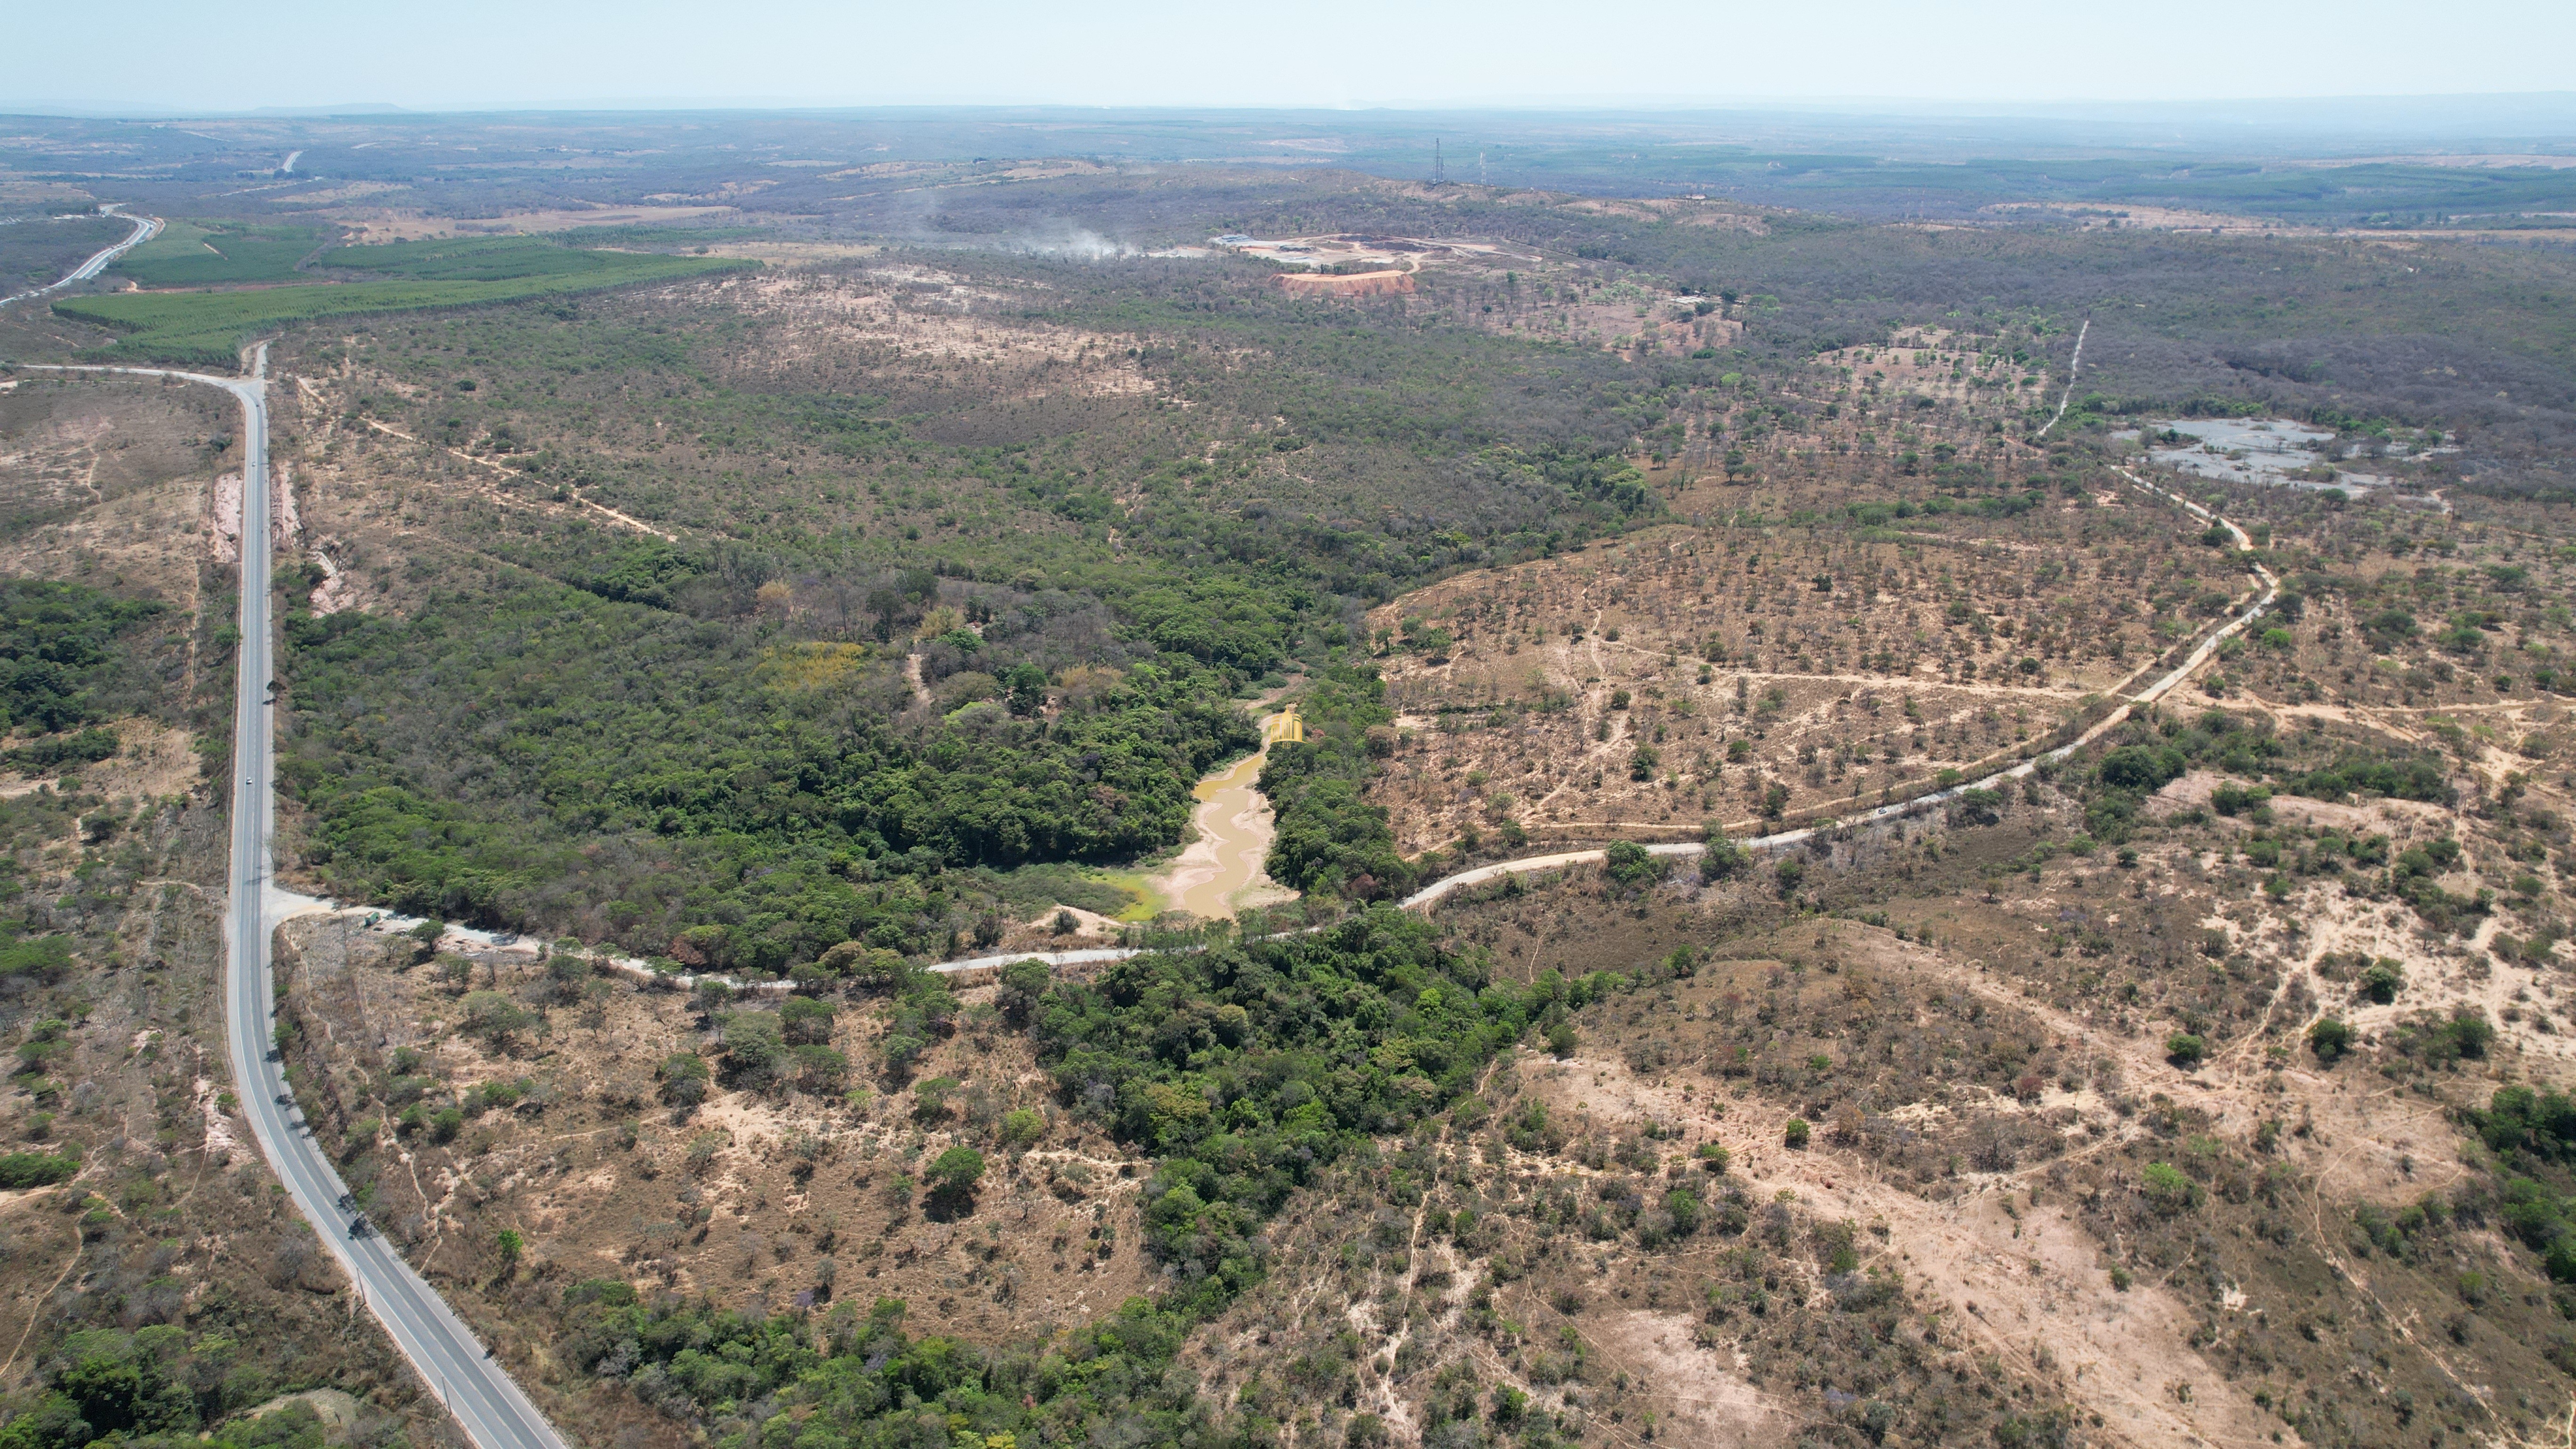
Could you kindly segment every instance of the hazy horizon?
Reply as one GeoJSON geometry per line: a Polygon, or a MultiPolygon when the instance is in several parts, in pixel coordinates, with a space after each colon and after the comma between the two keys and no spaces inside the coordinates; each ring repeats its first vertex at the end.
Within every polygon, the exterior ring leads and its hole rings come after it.
{"type": "Polygon", "coordinates": [[[536,8],[463,0],[430,18],[287,0],[252,28],[167,0],[146,0],[126,13],[150,43],[66,82],[64,58],[98,39],[87,19],[70,11],[34,12],[16,22],[18,64],[0,71],[0,110],[116,115],[207,115],[381,105],[417,112],[1039,106],[1209,110],[1875,110],[2567,98],[2564,56],[2576,52],[2576,8],[2527,0],[2469,0],[2429,27],[2420,8],[2380,0],[2238,4],[2191,0],[2160,15],[2155,26],[2019,0],[1935,8],[1866,0],[1838,14],[1827,46],[1804,16],[1771,8],[1650,1],[1582,17],[1519,0],[1466,13],[1433,8],[1322,23],[1257,11],[1211,11],[1159,2],[1083,12],[998,0],[928,11],[781,0],[728,12],[721,23],[665,0],[536,8]]]}
{"type": "Polygon", "coordinates": [[[0,98],[0,114],[112,119],[207,119],[540,114],[544,115],[692,113],[808,115],[1054,113],[1326,118],[1336,117],[1478,115],[1645,117],[1808,115],[1819,117],[2054,119],[2166,118],[2176,111],[2201,116],[2235,109],[2277,112],[2282,117],[2316,114],[2336,107],[2449,105],[2466,112],[2490,114],[2518,106],[2576,123],[2576,88],[2537,91],[2287,95],[2092,100],[2081,98],[1952,98],[1900,95],[1775,95],[1728,99],[1682,96],[1465,97],[1306,104],[962,100],[886,101],[754,96],[573,96],[418,106],[370,99],[232,107],[179,107],[87,97],[0,98]]]}

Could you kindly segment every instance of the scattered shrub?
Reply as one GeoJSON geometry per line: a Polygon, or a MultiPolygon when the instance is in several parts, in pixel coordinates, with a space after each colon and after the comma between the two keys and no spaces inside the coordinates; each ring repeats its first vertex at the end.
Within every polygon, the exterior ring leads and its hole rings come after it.
{"type": "Polygon", "coordinates": [[[2321,1063],[2332,1065],[2348,1052],[2356,1034],[2349,1024],[2328,1016],[2317,1021],[2307,1033],[2307,1040],[2311,1050],[2321,1063]]]}
{"type": "Polygon", "coordinates": [[[2196,1206],[2200,1195],[2200,1187],[2180,1170],[2166,1163],[2156,1162],[2147,1165],[2141,1175],[2140,1191],[2157,1212],[2172,1215],[2196,1206]]]}

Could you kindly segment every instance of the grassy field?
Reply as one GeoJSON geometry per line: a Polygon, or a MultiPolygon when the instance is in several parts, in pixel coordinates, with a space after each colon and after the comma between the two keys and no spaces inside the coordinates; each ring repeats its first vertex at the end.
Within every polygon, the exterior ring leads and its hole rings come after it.
{"type": "Polygon", "coordinates": [[[519,274],[468,279],[416,279],[308,285],[225,292],[151,293],[78,298],[56,305],[57,315],[127,333],[115,346],[120,353],[166,360],[219,362],[229,360],[246,334],[323,317],[477,305],[673,278],[745,264],[735,260],[611,253],[571,252],[548,247],[546,253],[581,260],[577,269],[537,270],[557,264],[521,248],[519,274]]]}
{"type": "Polygon", "coordinates": [[[522,278],[594,276],[616,273],[645,258],[634,252],[581,249],[527,236],[476,239],[438,240],[336,248],[320,257],[322,267],[418,281],[486,281],[522,278]]]}
{"type": "Polygon", "coordinates": [[[1128,903],[1114,914],[1115,919],[1125,922],[1138,923],[1149,921],[1168,907],[1167,903],[1151,884],[1151,876],[1143,871],[1100,871],[1092,877],[1101,883],[1126,893],[1128,903]]]}
{"type": "Polygon", "coordinates": [[[295,280],[296,266],[323,238],[319,228],[295,225],[249,226],[233,223],[203,224],[173,219],[160,234],[129,253],[113,268],[113,273],[148,288],[184,287],[295,280]]]}

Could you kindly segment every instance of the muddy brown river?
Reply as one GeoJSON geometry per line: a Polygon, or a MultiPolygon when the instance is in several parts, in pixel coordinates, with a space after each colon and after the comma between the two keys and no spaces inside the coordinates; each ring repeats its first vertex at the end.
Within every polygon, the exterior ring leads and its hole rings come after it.
{"type": "Polygon", "coordinates": [[[1292,707],[1264,718],[1261,750],[1200,781],[1193,790],[1200,803],[1192,815],[1196,837],[1166,869],[1145,883],[1160,896],[1163,909],[1185,911],[1205,919],[1229,918],[1244,907],[1271,904],[1295,897],[1268,877],[1263,865],[1275,831],[1273,812],[1255,787],[1272,743],[1302,740],[1302,727],[1292,707]]]}

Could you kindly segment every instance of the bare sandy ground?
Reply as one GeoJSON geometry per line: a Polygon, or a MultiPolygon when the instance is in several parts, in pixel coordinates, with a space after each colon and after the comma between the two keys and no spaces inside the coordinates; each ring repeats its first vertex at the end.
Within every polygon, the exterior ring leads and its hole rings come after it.
{"type": "Polygon", "coordinates": [[[1165,872],[1147,882],[1171,907],[1205,919],[1229,918],[1244,907],[1272,904],[1294,898],[1295,893],[1273,883],[1262,866],[1276,830],[1272,809],[1255,787],[1272,743],[1302,739],[1302,728],[1294,711],[1282,711],[1263,720],[1263,747],[1222,772],[1202,780],[1193,790],[1200,804],[1192,816],[1195,837],[1165,872]]]}
{"type": "Polygon", "coordinates": [[[225,474],[216,481],[211,497],[210,538],[213,555],[220,563],[236,563],[240,556],[240,535],[243,505],[243,479],[239,473],[225,474]]]}
{"type": "MultiPolygon", "coordinates": [[[[1763,1112],[1729,1111],[1721,1099],[1639,1079],[1618,1059],[1576,1057],[1536,1077],[1534,1085],[1560,1108],[1616,1120],[1648,1118],[1682,1126],[1690,1140],[1723,1142],[1736,1157],[1740,1179],[1760,1200],[1791,1192],[1808,1212],[1872,1225],[1877,1266],[1898,1270],[1918,1292],[1949,1307],[1944,1317],[1987,1350],[2029,1372],[2063,1368],[2077,1398],[2128,1443],[2251,1444],[2266,1442],[2278,1425],[2187,1343],[2195,1324],[2189,1306],[2150,1282],[2113,1294],[2101,1262],[2104,1247],[2058,1207],[2017,1203],[2024,1184],[2003,1173],[1983,1191],[1943,1204],[1878,1181],[1867,1164],[1844,1154],[1780,1149],[1779,1122],[1763,1112]]],[[[1707,1397],[1717,1443],[1778,1442],[1757,1435],[1762,1406],[1701,1354],[1675,1375],[1707,1397]]],[[[1628,1334],[1632,1351],[1657,1337],[1650,1329],[1628,1334]]]]}
{"type": "MultiPolygon", "coordinates": [[[[166,800],[186,793],[196,784],[200,771],[191,732],[165,727],[140,716],[115,722],[111,727],[121,739],[120,753],[113,758],[76,767],[83,788],[130,807],[136,802],[166,800]]],[[[0,771],[0,798],[14,798],[56,781],[63,772],[59,771],[25,777],[0,771]]]]}
{"type": "Polygon", "coordinates": [[[1389,270],[1365,273],[1333,276],[1282,274],[1275,278],[1276,284],[1289,295],[1351,297],[1412,293],[1416,289],[1410,274],[1389,270]]]}
{"type": "Polygon", "coordinates": [[[923,266],[886,266],[845,273],[805,272],[724,278],[710,285],[714,295],[753,314],[788,321],[790,332],[767,360],[778,371],[796,370],[811,361],[821,344],[857,341],[891,346],[908,359],[930,358],[1013,368],[1025,374],[1027,395],[1145,396],[1156,388],[1127,353],[1137,340],[1130,336],[1034,323],[1008,314],[1026,306],[1030,299],[923,266]],[[800,341],[799,332],[811,332],[813,346],[800,341]]]}
{"type": "Polygon", "coordinates": [[[1661,1386],[1661,1397],[1673,1404],[1679,1442],[1722,1449],[1754,1449],[1791,1442],[1805,1418],[1740,1375],[1741,1365],[1710,1354],[1695,1343],[1695,1320],[1682,1313],[1636,1310],[1609,1316],[1592,1340],[1604,1360],[1634,1378],[1645,1378],[1661,1386]]]}

